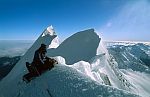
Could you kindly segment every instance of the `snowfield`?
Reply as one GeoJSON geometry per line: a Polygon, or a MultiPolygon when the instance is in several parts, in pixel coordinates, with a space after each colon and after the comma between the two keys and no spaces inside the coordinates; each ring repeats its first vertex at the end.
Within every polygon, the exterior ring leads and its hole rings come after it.
{"type": "MultiPolygon", "coordinates": [[[[65,40],[60,44],[58,40],[58,37],[52,26],[46,29],[35,42],[15,66],[12,70],[0,83],[0,97],[63,97],[121,97],[138,97],[140,96],[145,97],[149,97],[150,93],[150,74],[145,71],[149,71],[149,68],[144,62],[148,62],[147,61],[141,62],[138,68],[133,70],[132,69],[128,61],[130,60],[127,55],[134,55],[135,62],[139,64],[135,57],[136,55],[130,52],[130,53],[122,55],[128,64],[123,67],[125,63],[120,59],[116,59],[115,52],[111,53],[109,49],[108,51],[105,46],[102,44],[101,39],[93,29],[89,29],[84,31],[78,32],[65,40]],[[25,62],[32,62],[33,56],[35,51],[40,47],[41,43],[47,44],[47,56],[52,57],[58,61],[58,62],[52,70],[46,72],[39,77],[35,78],[31,82],[27,84],[22,81],[22,76],[28,72],[25,66],[25,62]],[[140,67],[144,68],[144,72],[138,71],[140,67]]],[[[116,47],[114,45],[109,45],[116,47]]],[[[128,52],[123,52],[126,53],[128,52]]]]}

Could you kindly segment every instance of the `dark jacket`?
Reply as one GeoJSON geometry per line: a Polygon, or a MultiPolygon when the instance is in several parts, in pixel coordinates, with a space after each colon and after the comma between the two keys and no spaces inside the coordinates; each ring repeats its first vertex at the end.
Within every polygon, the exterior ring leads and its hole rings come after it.
{"type": "Polygon", "coordinates": [[[39,49],[35,51],[33,62],[34,65],[43,65],[44,64],[45,54],[45,53],[40,51],[40,49],[39,49]]]}

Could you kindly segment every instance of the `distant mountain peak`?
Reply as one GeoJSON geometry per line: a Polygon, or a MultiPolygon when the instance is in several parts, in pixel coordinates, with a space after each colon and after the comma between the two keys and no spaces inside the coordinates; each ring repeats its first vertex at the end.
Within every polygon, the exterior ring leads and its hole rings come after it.
{"type": "Polygon", "coordinates": [[[42,37],[46,36],[47,34],[52,35],[50,36],[56,35],[56,34],[52,25],[48,27],[47,28],[44,32],[43,31],[42,37]]]}

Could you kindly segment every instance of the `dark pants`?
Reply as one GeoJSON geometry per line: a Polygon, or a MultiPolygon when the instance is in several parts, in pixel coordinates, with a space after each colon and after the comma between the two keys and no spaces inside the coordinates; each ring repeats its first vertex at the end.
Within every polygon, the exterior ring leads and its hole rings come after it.
{"type": "Polygon", "coordinates": [[[51,70],[54,66],[54,64],[57,64],[57,61],[53,59],[49,58],[47,58],[45,62],[45,64],[34,63],[30,64],[27,62],[26,61],[26,66],[29,72],[30,73],[28,73],[23,76],[23,80],[27,80],[29,83],[32,79],[33,78],[39,76],[44,72],[48,70],[51,70]]]}

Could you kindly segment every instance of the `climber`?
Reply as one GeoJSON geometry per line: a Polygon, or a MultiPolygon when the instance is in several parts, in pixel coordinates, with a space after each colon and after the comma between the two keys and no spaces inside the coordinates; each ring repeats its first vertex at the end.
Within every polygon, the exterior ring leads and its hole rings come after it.
{"type": "Polygon", "coordinates": [[[35,51],[34,58],[32,63],[38,65],[36,64],[40,65],[43,65],[45,60],[46,55],[45,57],[45,55],[47,51],[46,50],[46,45],[45,44],[41,44],[41,47],[37,50],[35,51]]]}
{"type": "Polygon", "coordinates": [[[39,76],[44,72],[48,70],[51,70],[54,66],[54,64],[58,64],[58,62],[54,59],[47,57],[46,54],[47,50],[46,52],[46,46],[45,44],[41,44],[40,48],[36,50],[34,55],[33,62],[31,64],[28,62],[26,62],[26,66],[29,72],[30,73],[28,73],[23,76],[23,80],[28,83],[29,82],[33,79],[32,78],[39,76]]]}
{"type": "Polygon", "coordinates": [[[47,53],[46,49],[46,45],[45,44],[41,44],[41,47],[37,50],[35,52],[33,60],[32,65],[35,66],[39,73],[41,74],[41,72],[40,72],[42,68],[45,64],[47,56],[46,58],[46,51],[47,53]]]}

